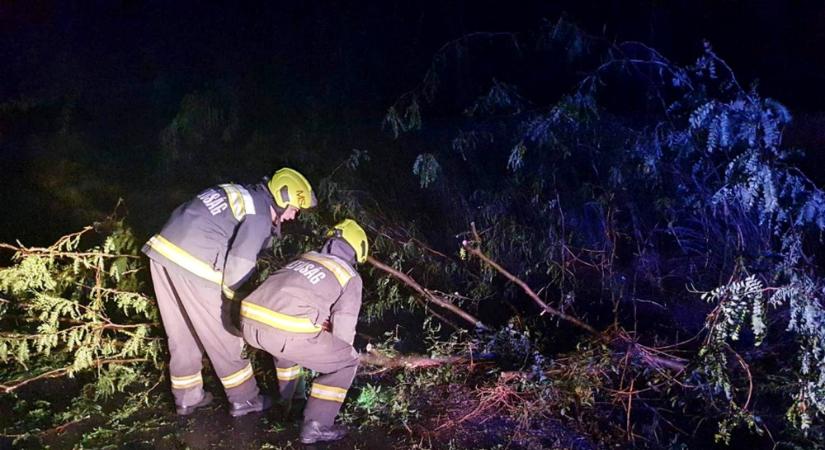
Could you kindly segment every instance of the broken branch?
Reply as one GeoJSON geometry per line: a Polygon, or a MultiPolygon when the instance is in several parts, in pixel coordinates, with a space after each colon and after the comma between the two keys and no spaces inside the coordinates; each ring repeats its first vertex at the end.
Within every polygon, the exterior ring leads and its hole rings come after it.
{"type": "Polygon", "coordinates": [[[408,275],[385,264],[371,256],[369,256],[367,261],[375,267],[389,274],[407,285],[431,302],[457,315],[476,328],[487,329],[487,327],[477,318],[452,303],[423,287],[408,275]]]}
{"type": "Polygon", "coordinates": [[[562,319],[596,336],[601,336],[599,332],[589,325],[574,317],[564,313],[546,304],[526,283],[515,276],[491,259],[480,250],[470,241],[465,240],[462,244],[463,248],[470,254],[476,257],[506,277],[512,282],[520,287],[542,310],[542,314],[549,313],[562,319]]]}

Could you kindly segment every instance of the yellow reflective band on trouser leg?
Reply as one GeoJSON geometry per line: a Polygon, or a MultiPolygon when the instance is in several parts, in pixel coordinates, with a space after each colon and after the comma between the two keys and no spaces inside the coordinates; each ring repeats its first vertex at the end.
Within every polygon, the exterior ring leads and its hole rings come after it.
{"type": "Polygon", "coordinates": [[[281,330],[298,333],[318,333],[322,328],[312,323],[308,318],[289,316],[249,302],[242,302],[240,312],[241,316],[267,325],[281,330]]]}
{"type": "Polygon", "coordinates": [[[225,377],[221,377],[220,379],[225,389],[236,387],[242,384],[246,381],[252,378],[254,374],[251,364],[248,364],[246,367],[240,370],[225,377]]]}
{"type": "Polygon", "coordinates": [[[310,393],[310,396],[319,399],[343,403],[347,393],[347,389],[331,386],[324,385],[317,383],[313,383],[310,393]]]}
{"type": "Polygon", "coordinates": [[[170,376],[171,381],[171,385],[173,389],[187,389],[198,385],[202,385],[203,383],[202,377],[200,372],[193,375],[180,377],[176,376],[170,376]]]}
{"type": "Polygon", "coordinates": [[[287,368],[276,368],[277,378],[281,381],[290,381],[294,380],[298,378],[300,374],[301,368],[299,365],[295,365],[295,366],[287,368]]]}

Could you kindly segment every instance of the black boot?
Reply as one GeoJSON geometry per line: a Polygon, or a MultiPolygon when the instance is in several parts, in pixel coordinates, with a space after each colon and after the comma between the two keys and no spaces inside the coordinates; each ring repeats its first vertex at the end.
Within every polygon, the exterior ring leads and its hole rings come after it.
{"type": "Polygon", "coordinates": [[[272,401],[269,395],[260,394],[245,402],[231,403],[229,412],[232,417],[238,417],[253,412],[259,412],[267,409],[272,406],[272,401]]]}
{"type": "Polygon", "coordinates": [[[319,422],[312,420],[303,422],[300,435],[300,441],[304,444],[310,444],[325,441],[334,441],[342,438],[347,435],[347,429],[342,425],[338,425],[322,426],[319,422]]]}
{"type": "Polygon", "coordinates": [[[195,410],[201,407],[209,405],[212,401],[213,397],[211,393],[204,391],[204,395],[200,401],[192,405],[184,406],[186,405],[176,405],[176,413],[179,415],[184,416],[192,414],[195,410]]]}

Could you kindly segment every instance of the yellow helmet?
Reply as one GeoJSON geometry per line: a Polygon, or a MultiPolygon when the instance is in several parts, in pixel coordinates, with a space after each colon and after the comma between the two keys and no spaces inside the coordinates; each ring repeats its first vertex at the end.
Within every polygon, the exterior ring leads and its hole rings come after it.
{"type": "Polygon", "coordinates": [[[357,263],[363,263],[367,260],[368,252],[368,241],[366,233],[358,223],[352,219],[345,219],[337,224],[328,232],[327,237],[335,237],[342,238],[354,249],[356,256],[357,263]]]}
{"type": "Polygon", "coordinates": [[[299,209],[305,209],[317,206],[317,199],[308,180],[300,173],[294,169],[286,168],[282,168],[275,172],[268,183],[268,187],[274,198],[276,204],[282,208],[293,206],[299,209]]]}

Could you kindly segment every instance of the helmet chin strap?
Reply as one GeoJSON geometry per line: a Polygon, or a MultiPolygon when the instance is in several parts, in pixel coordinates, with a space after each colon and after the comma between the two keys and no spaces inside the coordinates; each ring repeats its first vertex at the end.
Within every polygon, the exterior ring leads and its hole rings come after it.
{"type": "Polygon", "coordinates": [[[277,236],[281,237],[281,215],[284,210],[276,205],[270,205],[271,211],[272,221],[272,233],[277,236]]]}
{"type": "Polygon", "coordinates": [[[277,223],[273,223],[271,227],[272,234],[279,237],[282,235],[281,228],[281,224],[279,220],[277,223]]]}

